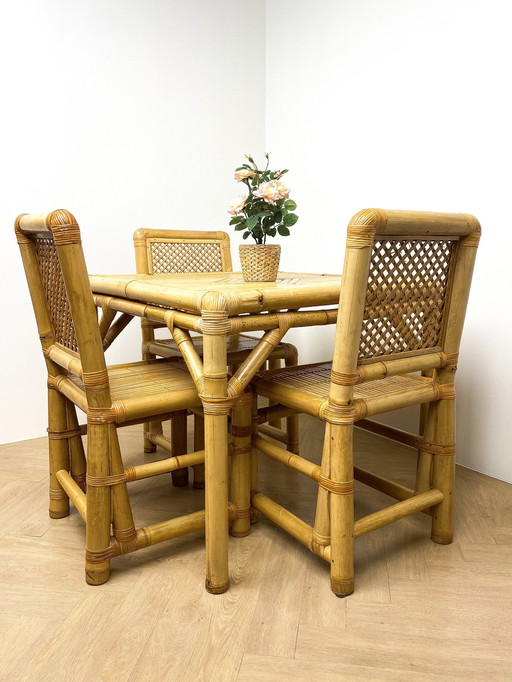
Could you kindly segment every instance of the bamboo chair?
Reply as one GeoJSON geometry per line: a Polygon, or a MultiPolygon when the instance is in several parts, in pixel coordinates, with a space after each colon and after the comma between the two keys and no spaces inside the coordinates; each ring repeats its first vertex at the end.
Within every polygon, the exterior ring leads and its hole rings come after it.
{"type": "MultiPolygon", "coordinates": [[[[115,334],[115,324],[98,323],[81,244],[79,228],[74,217],[68,211],[60,210],[46,214],[18,216],[15,228],[30,291],[48,374],[50,489],[49,513],[53,519],[69,515],[70,498],[86,523],[86,581],[96,586],[109,580],[111,558],[204,527],[204,510],[135,530],[126,483],[204,461],[204,451],[124,469],[116,428],[157,418],[164,419],[174,412],[200,407],[200,401],[193,382],[184,364],[158,360],[148,360],[106,367],[103,348],[115,334]],[[87,415],[87,427],[78,427],[75,405],[87,415]],[[80,437],[87,432],[87,459],[80,437]]],[[[118,330],[126,325],[124,319],[118,326],[118,330]]]]}
{"type": "MultiPolygon", "coordinates": [[[[454,382],[462,330],[480,230],[479,222],[471,215],[377,210],[363,210],[349,222],[333,362],[260,372],[253,381],[254,392],[285,406],[314,416],[326,423],[323,454],[320,466],[270,443],[255,430],[253,444],[256,449],[316,481],[319,486],[314,526],[308,525],[256,489],[250,495],[251,504],[331,564],[331,589],[341,598],[354,590],[353,539],[420,510],[432,516],[431,539],[438,544],[452,543],[452,515],[455,454],[455,399],[454,382]],[[353,466],[353,424],[419,449],[416,490],[353,466]],[[376,423],[366,418],[415,404],[425,405],[420,436],[376,423]],[[354,521],[354,478],[398,500],[396,504],[354,521]]],[[[242,507],[249,503],[250,465],[245,465],[243,482],[238,478],[231,498],[242,507]]]]}
{"type": "MultiPolygon", "coordinates": [[[[229,236],[222,231],[190,231],[151,229],[139,229],[133,234],[137,273],[148,274],[231,272],[232,266],[229,236]]],[[[163,435],[162,422],[158,421],[149,422],[144,425],[144,452],[154,452],[157,445],[174,454],[184,454],[186,450],[186,410],[172,415],[170,439],[163,435]]],[[[155,329],[161,325],[142,319],[142,358],[148,360],[156,357],[181,358],[181,353],[173,338],[155,338],[155,329]]],[[[244,333],[228,337],[228,364],[233,369],[244,361],[260,340],[244,333]]],[[[270,436],[285,443],[290,451],[298,452],[298,418],[294,415],[286,419],[286,431],[282,432],[280,420],[263,427],[270,436]]],[[[270,368],[280,367],[282,361],[288,366],[296,365],[298,360],[297,347],[288,343],[279,343],[273,351],[268,361],[270,368]]],[[[204,429],[201,414],[195,413],[194,418],[194,450],[203,450],[204,429]]],[[[174,486],[183,486],[188,484],[188,470],[177,470],[172,473],[174,486]]],[[[204,488],[204,464],[194,466],[194,488],[204,488]]],[[[203,353],[202,336],[193,337],[194,345],[199,355],[203,353]]]]}

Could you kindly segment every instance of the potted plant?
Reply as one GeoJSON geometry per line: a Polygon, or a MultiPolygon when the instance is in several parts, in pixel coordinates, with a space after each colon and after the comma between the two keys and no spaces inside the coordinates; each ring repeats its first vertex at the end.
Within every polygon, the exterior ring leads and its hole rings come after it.
{"type": "Polygon", "coordinates": [[[252,237],[256,244],[240,245],[240,258],[245,281],[276,281],[281,247],[277,244],[266,244],[267,237],[286,236],[290,234],[289,228],[297,222],[298,216],[293,212],[297,206],[295,202],[289,198],[290,191],[281,178],[288,170],[269,171],[269,156],[267,152],[265,169],[259,169],[251,156],[246,156],[248,162],[236,169],[234,179],[244,184],[248,190],[247,194],[234,198],[230,203],[228,211],[232,216],[229,223],[237,231],[243,231],[243,240],[252,237]]]}

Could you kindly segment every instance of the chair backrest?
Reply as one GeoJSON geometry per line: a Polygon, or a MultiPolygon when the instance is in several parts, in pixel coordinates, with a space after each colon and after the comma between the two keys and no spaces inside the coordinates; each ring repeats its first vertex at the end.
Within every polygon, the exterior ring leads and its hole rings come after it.
{"type": "Polygon", "coordinates": [[[155,274],[205,272],[219,272],[232,270],[229,237],[225,232],[217,231],[183,231],[173,230],[139,229],[134,234],[137,273],[142,274],[155,274]]]}
{"type": "MultiPolygon", "coordinates": [[[[465,214],[456,214],[368,209],[355,215],[349,224],[333,364],[333,380],[348,386],[354,383],[358,367],[374,363],[409,358],[408,371],[422,370],[421,357],[441,352],[454,358],[458,352],[476,252],[480,235],[480,226],[475,217],[465,214]]],[[[336,390],[332,384],[331,393],[350,395],[350,391],[336,390]]]]}
{"type": "Polygon", "coordinates": [[[16,219],[15,230],[22,257],[44,355],[50,375],[72,371],[83,379],[86,390],[88,403],[95,406],[108,406],[111,402],[104,354],[97,319],[97,315],[91,291],[82,247],[79,227],[73,215],[66,210],[57,210],[47,214],[23,214],[16,219]]]}

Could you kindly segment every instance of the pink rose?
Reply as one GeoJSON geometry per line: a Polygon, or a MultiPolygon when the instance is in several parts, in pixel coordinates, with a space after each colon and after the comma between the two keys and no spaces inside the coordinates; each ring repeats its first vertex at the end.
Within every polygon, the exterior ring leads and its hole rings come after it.
{"type": "Polygon", "coordinates": [[[236,171],[234,175],[234,179],[239,182],[251,177],[255,175],[254,171],[250,169],[243,169],[239,171],[236,171]]]}
{"type": "Polygon", "coordinates": [[[289,190],[283,182],[278,180],[272,180],[268,182],[261,183],[258,188],[254,193],[254,195],[259,197],[272,204],[281,199],[287,199],[289,195],[289,190]]]}

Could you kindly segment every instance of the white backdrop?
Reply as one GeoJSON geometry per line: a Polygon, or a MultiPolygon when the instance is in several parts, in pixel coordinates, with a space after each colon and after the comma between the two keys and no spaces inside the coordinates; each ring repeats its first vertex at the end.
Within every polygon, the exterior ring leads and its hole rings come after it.
{"type": "MultiPolygon", "coordinates": [[[[4,5],[0,18],[0,57],[2,68],[0,219],[3,331],[0,341],[2,354],[0,443],[44,435],[46,426],[45,370],[13,228],[15,216],[23,212],[42,212],[60,208],[70,209],[80,224],[90,272],[134,272],[132,233],[137,227],[225,229],[228,223],[227,205],[236,186],[231,176],[246,152],[264,150],[265,54],[265,1],[210,0],[88,0],[82,3],[65,0],[22,0],[4,5]],[[251,34],[251,59],[241,58],[247,51],[247,26],[251,34]]],[[[110,362],[132,359],[141,339],[136,322],[108,354],[110,362]]]]}
{"type": "MultiPolygon", "coordinates": [[[[2,309],[6,320],[2,337],[2,417],[0,443],[40,436],[45,431],[45,373],[12,226],[17,213],[69,208],[81,225],[90,271],[133,271],[132,231],[140,226],[227,229],[226,204],[238,191],[230,176],[244,153],[272,152],[272,165],[291,168],[288,178],[300,217],[291,238],[283,240],[282,269],[340,272],[346,222],[359,208],[370,207],[469,212],[481,219],[483,231],[458,372],[459,462],[483,472],[512,482],[508,389],[512,369],[501,361],[512,337],[506,294],[511,222],[504,204],[510,192],[511,137],[509,7],[507,0],[329,0],[317,4],[304,0],[222,0],[117,0],[70,3],[63,0],[20,0],[3,10],[0,26],[0,55],[3,67],[1,123],[1,189],[2,309]],[[14,289],[16,310],[8,309],[14,289]]],[[[321,328],[296,334],[304,362],[326,358],[331,351],[332,331],[321,328]]],[[[131,358],[139,337],[135,325],[110,359],[131,358]]],[[[416,417],[409,412],[400,418],[405,425],[416,417]]],[[[234,260],[239,235],[232,234],[234,260]]]]}
{"type": "MultiPolygon", "coordinates": [[[[292,267],[333,272],[341,270],[345,229],[350,216],[365,207],[463,212],[476,214],[483,228],[457,376],[458,406],[458,461],[471,468],[512,482],[511,396],[512,372],[509,351],[512,339],[509,288],[512,218],[508,204],[512,177],[510,162],[512,155],[510,76],[512,49],[509,33],[512,9],[508,0],[329,0],[314,4],[304,0],[272,0],[267,7],[267,149],[272,150],[278,166],[287,164],[300,219],[285,246],[285,259],[292,267]]],[[[326,336],[321,329],[302,337],[302,361],[315,361],[325,350],[326,336]]],[[[404,425],[412,419],[410,411],[401,420],[404,425]]]]}

